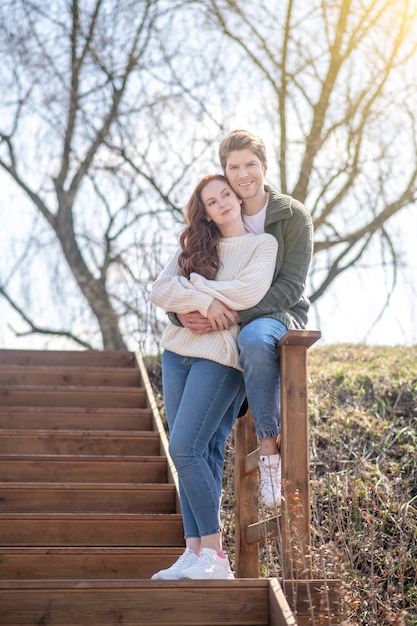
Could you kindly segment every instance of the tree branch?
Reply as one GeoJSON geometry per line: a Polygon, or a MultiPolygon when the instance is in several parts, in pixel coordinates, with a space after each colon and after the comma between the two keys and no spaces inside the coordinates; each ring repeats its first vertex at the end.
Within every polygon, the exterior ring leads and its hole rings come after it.
{"type": "Polygon", "coordinates": [[[48,335],[64,337],[89,350],[94,349],[91,344],[72,334],[71,332],[63,330],[55,330],[39,326],[32,321],[26,314],[21,307],[18,306],[5,290],[4,288],[0,287],[0,293],[14,310],[18,313],[25,322],[30,326],[30,330],[25,332],[18,332],[9,325],[9,327],[17,337],[23,337],[34,334],[48,335]]]}

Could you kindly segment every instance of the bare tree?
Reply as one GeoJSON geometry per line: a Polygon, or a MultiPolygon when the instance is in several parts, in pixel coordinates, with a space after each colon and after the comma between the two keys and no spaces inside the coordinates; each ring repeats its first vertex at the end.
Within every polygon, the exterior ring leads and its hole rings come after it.
{"type": "Polygon", "coordinates": [[[382,242],[381,251],[383,263],[390,257],[394,272],[400,255],[388,229],[388,221],[402,209],[415,203],[417,196],[417,94],[416,49],[417,5],[413,1],[371,0],[337,0],[331,3],[321,0],[274,2],[235,2],[231,0],[206,0],[207,21],[230,39],[245,65],[250,81],[263,86],[263,114],[274,140],[281,190],[306,203],[313,215],[316,232],[312,301],[319,299],[341,273],[357,265],[378,236],[382,242]]]}
{"type": "Polygon", "coordinates": [[[115,0],[4,0],[0,7],[0,40],[1,68],[0,169],[8,180],[15,213],[27,215],[24,221],[11,220],[9,206],[0,205],[2,220],[14,236],[6,254],[0,250],[0,295],[25,321],[25,333],[61,335],[84,346],[124,349],[130,337],[140,341],[157,322],[149,304],[149,284],[174,243],[185,199],[198,174],[218,168],[217,143],[237,117],[246,126],[259,128],[270,146],[269,169],[278,179],[281,190],[302,200],[312,212],[316,230],[315,254],[310,282],[312,302],[323,296],[342,273],[367,261],[378,243],[381,262],[395,270],[402,257],[389,226],[400,211],[415,204],[417,176],[416,124],[417,117],[416,4],[410,0],[334,0],[286,0],[115,0]]]}
{"type": "MultiPolygon", "coordinates": [[[[180,45],[193,12],[187,11],[179,33],[174,23],[186,2],[159,0],[96,0],[89,2],[10,0],[2,3],[0,9],[0,46],[5,63],[2,73],[2,120],[0,124],[0,165],[21,192],[19,203],[28,202],[35,213],[36,228],[27,234],[27,240],[7,272],[2,272],[1,293],[27,324],[28,332],[62,335],[86,345],[87,340],[109,349],[126,349],[122,318],[134,315],[136,322],[128,322],[140,329],[146,310],[136,296],[156,270],[148,264],[157,226],[170,228],[180,216],[178,187],[186,180],[190,165],[206,147],[203,119],[193,144],[191,132],[188,150],[179,140],[184,114],[204,116],[207,100],[201,95],[201,80],[191,72],[185,81],[184,67],[192,54],[192,47],[180,45]],[[85,331],[52,328],[49,319],[43,325],[35,322],[11,291],[17,268],[30,270],[31,264],[40,252],[40,241],[46,237],[45,226],[53,233],[48,258],[51,266],[55,260],[61,300],[74,299],[74,285],[83,295],[91,313],[85,331]],[[102,341],[94,339],[97,323],[102,341]],[[178,37],[170,36],[173,28],[178,37]]],[[[203,87],[211,76],[208,62],[203,87]]]]}

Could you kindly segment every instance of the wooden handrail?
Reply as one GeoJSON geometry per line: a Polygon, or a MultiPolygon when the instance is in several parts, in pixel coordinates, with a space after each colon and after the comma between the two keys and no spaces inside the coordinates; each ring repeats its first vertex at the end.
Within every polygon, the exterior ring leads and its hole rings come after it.
{"type": "Polygon", "coordinates": [[[178,474],[169,452],[169,441],[158,409],[146,366],[140,352],[135,352],[135,358],[136,364],[139,370],[143,385],[146,391],[147,403],[152,413],[152,418],[153,430],[157,431],[159,435],[160,445],[160,453],[166,456],[168,467],[168,482],[175,484],[176,504],[176,511],[179,512],[181,511],[179,496],[179,489],[178,474]]]}
{"type": "Polygon", "coordinates": [[[321,337],[320,331],[289,331],[281,340],[278,345],[281,374],[281,444],[282,478],[281,530],[283,559],[282,567],[285,578],[311,578],[311,517],[309,459],[309,429],[308,410],[307,349],[321,337]]]}
{"type": "Polygon", "coordinates": [[[307,365],[307,351],[321,336],[320,331],[292,330],[287,332],[278,344],[281,376],[281,444],[283,495],[280,518],[275,516],[258,522],[258,503],[257,440],[253,417],[249,411],[245,416],[237,420],[235,431],[235,483],[236,507],[235,568],[238,577],[259,577],[259,542],[267,538],[280,536],[282,548],[282,565],[283,579],[311,579],[311,547],[308,426],[307,365]]]}

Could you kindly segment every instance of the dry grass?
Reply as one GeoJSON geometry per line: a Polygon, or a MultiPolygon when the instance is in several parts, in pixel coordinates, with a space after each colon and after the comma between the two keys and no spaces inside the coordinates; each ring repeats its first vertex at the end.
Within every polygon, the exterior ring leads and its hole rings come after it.
{"type": "MultiPolygon", "coordinates": [[[[348,623],[372,626],[417,626],[417,347],[370,347],[359,345],[319,346],[312,348],[309,354],[309,386],[310,442],[314,575],[318,578],[341,578],[344,583],[344,600],[348,623]]],[[[223,516],[225,541],[230,555],[234,553],[234,535],[233,436],[227,450],[224,481],[223,516]]],[[[280,552],[278,542],[269,540],[261,546],[261,572],[263,576],[280,575],[280,552]]],[[[158,364],[152,374],[155,382],[158,378],[158,364]]]]}
{"type": "Polygon", "coordinates": [[[317,565],[324,564],[329,554],[346,584],[346,606],[351,624],[375,624],[417,625],[417,347],[373,347],[341,345],[312,349],[309,358],[310,385],[309,389],[313,504],[313,520],[317,565]]]}

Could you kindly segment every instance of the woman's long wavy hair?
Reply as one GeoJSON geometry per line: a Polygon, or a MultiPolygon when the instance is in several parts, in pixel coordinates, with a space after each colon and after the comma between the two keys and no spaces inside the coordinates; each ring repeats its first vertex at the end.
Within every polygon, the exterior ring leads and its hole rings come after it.
{"type": "Polygon", "coordinates": [[[229,188],[230,185],[226,177],[220,174],[206,175],[196,186],[187,204],[185,211],[186,227],[180,234],[179,241],[182,251],[179,256],[178,261],[182,275],[188,278],[193,271],[209,279],[215,279],[220,268],[219,247],[219,242],[221,238],[221,233],[218,227],[212,220],[208,221],[205,207],[201,197],[201,193],[208,183],[214,180],[223,181],[229,188]]]}

